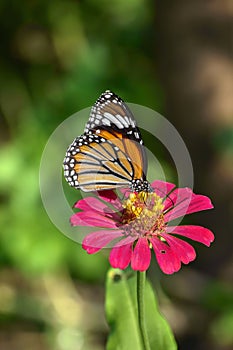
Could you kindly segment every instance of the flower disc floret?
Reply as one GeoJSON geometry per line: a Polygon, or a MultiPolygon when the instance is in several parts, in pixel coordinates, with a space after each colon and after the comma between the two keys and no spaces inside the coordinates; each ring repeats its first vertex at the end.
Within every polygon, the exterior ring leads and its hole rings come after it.
{"type": "Polygon", "coordinates": [[[165,224],[163,212],[164,208],[163,199],[155,193],[148,193],[143,192],[139,193],[131,193],[128,199],[124,201],[122,205],[124,209],[123,210],[121,219],[122,227],[120,226],[127,236],[128,235],[138,237],[147,237],[158,236],[164,229],[165,224]]]}

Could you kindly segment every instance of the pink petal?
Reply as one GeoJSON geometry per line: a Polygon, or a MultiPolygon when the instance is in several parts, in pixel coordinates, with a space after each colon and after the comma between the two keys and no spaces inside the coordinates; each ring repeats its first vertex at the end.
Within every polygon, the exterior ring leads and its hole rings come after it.
{"type": "Polygon", "coordinates": [[[164,216],[166,222],[170,221],[174,219],[182,216],[186,214],[190,214],[196,212],[213,208],[213,205],[208,197],[201,195],[197,195],[193,193],[191,189],[187,188],[181,188],[173,191],[165,201],[165,206],[164,211],[169,210],[164,216]]]}
{"type": "Polygon", "coordinates": [[[191,201],[193,194],[192,190],[189,188],[176,188],[175,190],[170,193],[164,202],[165,207],[164,210],[171,209],[175,208],[173,207],[182,206],[180,205],[188,206],[191,201]]]}
{"type": "Polygon", "coordinates": [[[98,191],[98,196],[105,201],[109,202],[117,200],[117,196],[115,192],[112,190],[100,190],[102,191],[98,191]]]}
{"type": "Polygon", "coordinates": [[[166,228],[166,232],[169,233],[177,234],[191,239],[198,242],[202,243],[207,246],[210,246],[211,242],[213,242],[214,238],[214,234],[208,229],[204,227],[200,226],[192,225],[185,225],[183,226],[167,226],[166,228]]]}
{"type": "Polygon", "coordinates": [[[148,240],[145,238],[139,238],[137,243],[133,251],[131,261],[131,266],[133,270],[143,271],[147,270],[150,264],[151,256],[150,248],[149,247],[148,240]]]}
{"type": "Polygon", "coordinates": [[[157,238],[151,238],[150,241],[152,244],[156,257],[158,263],[162,271],[167,274],[172,274],[180,269],[181,265],[181,261],[180,260],[173,250],[172,250],[170,246],[161,241],[157,238]]]}
{"type": "Polygon", "coordinates": [[[211,209],[214,207],[209,197],[203,195],[199,195],[193,194],[193,196],[187,212],[187,214],[193,213],[194,212],[206,210],[211,209]]]}
{"type": "Polygon", "coordinates": [[[175,186],[174,184],[167,182],[159,180],[156,180],[152,182],[151,185],[154,190],[155,193],[161,197],[166,197],[166,196],[175,186]]]}
{"type": "Polygon", "coordinates": [[[84,199],[82,199],[77,202],[76,202],[74,207],[83,210],[90,210],[99,211],[103,212],[106,208],[106,203],[104,203],[97,198],[95,197],[87,197],[84,199]]]}
{"type": "Polygon", "coordinates": [[[119,190],[123,195],[125,198],[129,198],[128,197],[131,192],[129,188],[119,188],[119,190]]]}
{"type": "Polygon", "coordinates": [[[82,246],[87,252],[87,253],[91,254],[95,253],[104,247],[112,241],[117,238],[119,238],[123,236],[121,231],[115,230],[109,231],[111,230],[102,230],[94,232],[93,232],[87,235],[83,240],[82,246]]]}
{"type": "Polygon", "coordinates": [[[127,237],[127,238],[122,240],[115,245],[112,249],[110,253],[109,260],[112,267],[115,268],[125,269],[129,264],[131,259],[132,253],[132,245],[135,240],[135,238],[131,237],[127,237]]]}
{"type": "Polygon", "coordinates": [[[194,260],[196,258],[196,254],[194,248],[188,243],[177,238],[167,234],[163,234],[163,236],[166,240],[171,248],[176,254],[179,258],[184,264],[188,264],[189,262],[194,260]]]}
{"type": "Polygon", "coordinates": [[[87,197],[84,199],[82,199],[77,202],[74,207],[77,208],[78,208],[84,211],[89,211],[89,212],[93,211],[93,214],[91,215],[99,214],[117,221],[119,221],[120,218],[119,215],[104,203],[97,198],[93,197],[87,197]]]}
{"type": "Polygon", "coordinates": [[[117,227],[117,223],[115,221],[96,213],[95,212],[93,216],[93,211],[87,211],[83,212],[79,212],[72,215],[70,219],[71,225],[76,226],[91,226],[100,227],[111,228],[115,228],[117,227]]]}
{"type": "Polygon", "coordinates": [[[98,196],[99,194],[100,199],[109,203],[115,207],[116,209],[120,210],[122,209],[122,205],[121,202],[118,197],[116,193],[112,190],[104,190],[102,191],[98,191],[98,196]]]}

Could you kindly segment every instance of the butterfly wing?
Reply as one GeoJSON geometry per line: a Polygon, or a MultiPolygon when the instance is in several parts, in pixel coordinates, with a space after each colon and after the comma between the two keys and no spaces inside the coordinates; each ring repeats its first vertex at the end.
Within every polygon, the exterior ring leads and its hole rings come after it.
{"type": "Polygon", "coordinates": [[[112,139],[104,139],[103,137],[93,134],[87,135],[85,134],[74,140],[74,141],[67,152],[67,156],[64,161],[65,175],[70,185],[83,190],[84,191],[93,191],[124,186],[128,186],[131,180],[133,173],[133,167],[130,160],[126,158],[126,156],[119,147],[115,146],[112,139]],[[72,155],[68,153],[73,153],[72,155]]]}
{"type": "MultiPolygon", "coordinates": [[[[104,137],[106,137],[106,131],[113,132],[121,139],[124,139],[124,144],[125,146],[124,151],[130,159],[137,159],[144,172],[144,178],[147,171],[147,156],[143,146],[143,142],[140,131],[136,125],[136,121],[131,111],[121,98],[109,90],[107,90],[100,96],[91,110],[90,117],[85,128],[85,132],[96,131],[100,130],[100,134],[104,137]]],[[[134,177],[139,178],[143,175],[138,172],[135,172],[134,177]]]]}
{"type": "Polygon", "coordinates": [[[136,134],[134,135],[135,139],[141,140],[140,130],[137,128],[135,119],[133,115],[127,106],[122,99],[111,91],[107,90],[100,96],[94,105],[91,110],[90,117],[85,127],[84,133],[86,133],[91,130],[101,127],[108,127],[112,130],[121,131],[124,133],[130,132],[134,130],[136,134]]]}
{"type": "Polygon", "coordinates": [[[130,186],[133,179],[141,179],[143,182],[146,178],[145,175],[147,168],[147,160],[140,132],[136,125],[135,119],[129,109],[119,97],[112,92],[107,91],[100,96],[92,108],[90,116],[85,128],[84,134],[74,140],[68,149],[66,155],[64,162],[64,172],[66,179],[71,186],[81,189],[86,192],[113,188],[130,186]]]}

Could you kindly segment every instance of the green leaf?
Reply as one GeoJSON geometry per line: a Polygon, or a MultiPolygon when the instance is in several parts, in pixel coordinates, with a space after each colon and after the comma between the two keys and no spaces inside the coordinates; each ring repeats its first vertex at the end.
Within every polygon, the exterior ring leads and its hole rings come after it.
{"type": "MultiPolygon", "coordinates": [[[[142,345],[140,331],[139,331],[137,310],[136,289],[136,275],[132,272],[124,272],[118,269],[110,269],[107,276],[106,295],[106,314],[108,323],[110,327],[110,333],[109,335],[106,350],[126,350],[130,349],[137,350],[144,350],[142,345]]],[[[173,350],[177,349],[177,346],[170,328],[168,324],[158,311],[157,304],[152,287],[147,280],[145,288],[145,314],[147,329],[151,350],[155,349],[158,350],[173,350]]]]}

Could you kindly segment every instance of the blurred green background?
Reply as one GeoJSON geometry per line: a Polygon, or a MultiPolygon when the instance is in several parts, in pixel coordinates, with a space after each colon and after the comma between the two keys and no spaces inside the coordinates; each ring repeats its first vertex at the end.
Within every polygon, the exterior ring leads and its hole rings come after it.
{"type": "MultiPolygon", "coordinates": [[[[0,233],[0,348],[6,350],[53,350],[104,349],[108,329],[104,317],[104,282],[108,264],[106,253],[89,256],[76,244],[60,233],[49,220],[40,199],[38,176],[41,155],[51,133],[64,119],[83,108],[91,105],[105,89],[111,89],[127,101],[147,106],[160,112],[173,123],[185,141],[193,161],[195,180],[194,191],[211,196],[216,210],[193,215],[187,222],[205,225],[214,231],[217,238],[210,249],[197,244],[198,259],[173,276],[163,276],[154,262],[148,273],[157,291],[161,309],[169,321],[181,350],[233,349],[233,261],[232,257],[233,165],[233,65],[232,56],[233,10],[231,0],[200,1],[120,0],[110,2],[106,0],[69,1],[2,1],[0,5],[1,20],[0,93],[0,233]]],[[[168,171],[169,181],[175,181],[175,174],[171,163],[162,150],[153,150],[168,171]]]]}

